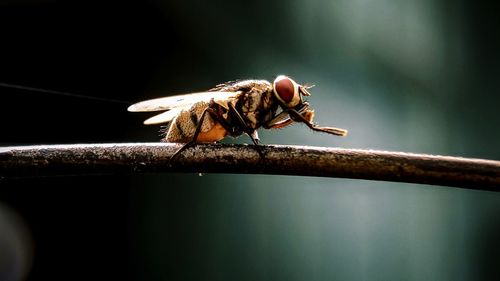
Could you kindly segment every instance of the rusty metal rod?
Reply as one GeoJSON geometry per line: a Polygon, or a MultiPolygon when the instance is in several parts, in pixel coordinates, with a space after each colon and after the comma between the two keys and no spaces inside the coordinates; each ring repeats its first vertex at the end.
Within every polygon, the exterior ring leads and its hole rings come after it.
{"type": "Polygon", "coordinates": [[[116,144],[89,144],[0,147],[0,178],[17,178],[74,175],[159,172],[239,173],[332,177],[403,182],[450,186],[481,190],[500,191],[500,161],[384,151],[334,148],[298,146],[270,145],[259,146],[264,156],[260,157],[254,145],[208,144],[200,144],[183,152],[170,163],[170,156],[179,148],[181,144],[163,143],[118,143],[116,144]]]}

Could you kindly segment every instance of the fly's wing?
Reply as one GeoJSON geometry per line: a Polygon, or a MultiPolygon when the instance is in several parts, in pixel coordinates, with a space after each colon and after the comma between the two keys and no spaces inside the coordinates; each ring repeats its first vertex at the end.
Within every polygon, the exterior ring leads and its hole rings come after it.
{"type": "Polygon", "coordinates": [[[172,96],[143,101],[132,105],[128,108],[128,111],[133,112],[148,112],[157,111],[168,110],[176,108],[185,107],[189,106],[197,102],[204,101],[208,102],[213,98],[215,101],[228,99],[232,97],[236,97],[241,92],[237,91],[215,91],[213,92],[204,92],[189,94],[172,96]]]}
{"type": "Polygon", "coordinates": [[[208,102],[212,99],[216,102],[230,99],[238,96],[242,91],[215,91],[213,92],[204,92],[173,96],[143,101],[132,105],[128,109],[129,112],[150,112],[167,110],[167,111],[152,117],[143,122],[145,125],[149,125],[165,123],[169,122],[173,119],[183,110],[189,108],[192,104],[203,101],[208,102]]]}
{"type": "Polygon", "coordinates": [[[144,121],[145,126],[146,125],[151,125],[165,123],[169,122],[177,116],[185,107],[178,107],[162,113],[154,116],[144,121]]]}

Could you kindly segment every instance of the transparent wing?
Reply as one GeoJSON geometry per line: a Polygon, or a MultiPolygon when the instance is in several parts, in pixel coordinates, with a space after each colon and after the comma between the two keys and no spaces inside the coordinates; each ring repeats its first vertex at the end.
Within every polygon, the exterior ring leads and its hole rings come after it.
{"type": "Polygon", "coordinates": [[[146,125],[151,125],[165,123],[169,122],[179,114],[185,107],[178,107],[162,113],[154,116],[144,121],[145,126],[146,125]]]}
{"type": "Polygon", "coordinates": [[[220,91],[216,91],[212,92],[204,92],[167,97],[148,100],[137,103],[132,105],[128,107],[128,111],[133,112],[146,112],[166,110],[183,107],[182,108],[189,106],[194,103],[202,101],[209,101],[213,98],[215,101],[229,99],[227,98],[235,97],[241,93],[241,91],[230,92],[220,91]]]}

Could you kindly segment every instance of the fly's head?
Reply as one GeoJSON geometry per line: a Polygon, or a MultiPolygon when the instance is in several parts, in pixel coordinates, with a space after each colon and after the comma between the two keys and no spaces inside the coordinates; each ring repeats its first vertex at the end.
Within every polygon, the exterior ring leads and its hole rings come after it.
{"type": "Polygon", "coordinates": [[[295,81],[288,77],[283,75],[279,75],[274,81],[273,84],[273,91],[274,95],[277,99],[282,107],[285,109],[294,108],[302,102],[302,99],[298,84],[295,81]]]}
{"type": "Polygon", "coordinates": [[[314,117],[314,110],[310,108],[309,103],[303,100],[303,96],[310,96],[308,89],[312,87],[312,86],[298,84],[290,78],[281,74],[273,81],[273,92],[275,97],[278,101],[282,109],[283,110],[266,124],[269,128],[280,128],[290,124],[292,121],[305,123],[312,130],[339,136],[343,136],[347,135],[347,130],[333,127],[322,127],[312,122],[314,117]]]}
{"type": "MultiPolygon", "coordinates": [[[[273,93],[283,110],[283,111],[287,111],[292,109],[298,112],[311,123],[314,115],[314,111],[310,108],[308,103],[303,100],[303,96],[308,96],[312,95],[307,91],[314,86],[310,85],[301,85],[297,83],[289,77],[284,75],[280,75],[274,80],[273,85],[273,93]]],[[[296,119],[292,115],[292,119],[296,119]]],[[[298,119],[293,121],[299,121],[298,119]]]]}

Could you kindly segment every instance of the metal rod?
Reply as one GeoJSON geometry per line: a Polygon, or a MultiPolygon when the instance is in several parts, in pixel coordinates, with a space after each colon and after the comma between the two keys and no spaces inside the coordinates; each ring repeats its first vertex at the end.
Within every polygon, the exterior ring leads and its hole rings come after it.
{"type": "Polygon", "coordinates": [[[89,144],[0,147],[0,178],[18,178],[75,175],[177,172],[271,174],[305,176],[334,177],[402,182],[450,186],[481,190],[500,191],[500,161],[384,151],[317,147],[272,145],[259,146],[265,158],[261,157],[253,145],[211,144],[200,144],[183,152],[170,163],[170,156],[182,145],[169,143],[118,143],[116,144],[89,144]]]}

